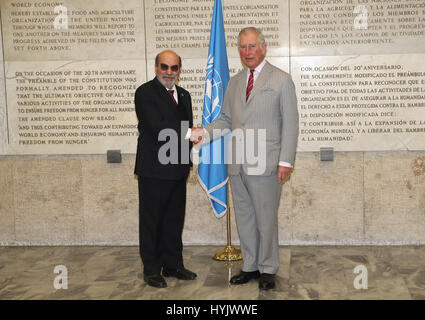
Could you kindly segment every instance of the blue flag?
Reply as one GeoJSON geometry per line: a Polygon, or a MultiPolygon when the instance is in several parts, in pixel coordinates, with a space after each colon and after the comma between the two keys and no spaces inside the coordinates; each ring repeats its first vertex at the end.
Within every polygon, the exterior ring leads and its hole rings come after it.
{"type": "MultiPolygon", "coordinates": [[[[204,103],[203,108],[202,126],[206,126],[220,117],[225,92],[229,79],[229,71],[227,57],[221,0],[215,0],[211,28],[206,76],[204,103]]],[[[217,218],[224,216],[227,210],[227,183],[228,179],[226,159],[224,160],[226,144],[225,142],[226,138],[222,137],[201,148],[200,153],[200,162],[198,168],[198,177],[201,185],[207,193],[212,205],[214,213],[217,218]]]]}

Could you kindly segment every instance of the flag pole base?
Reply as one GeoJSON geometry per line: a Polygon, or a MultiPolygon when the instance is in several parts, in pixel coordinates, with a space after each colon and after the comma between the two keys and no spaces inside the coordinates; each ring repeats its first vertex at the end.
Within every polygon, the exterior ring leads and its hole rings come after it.
{"type": "Polygon", "coordinates": [[[222,261],[235,261],[242,260],[242,257],[241,250],[237,249],[231,245],[229,245],[225,247],[225,248],[218,251],[215,254],[212,258],[215,260],[222,261]]]}

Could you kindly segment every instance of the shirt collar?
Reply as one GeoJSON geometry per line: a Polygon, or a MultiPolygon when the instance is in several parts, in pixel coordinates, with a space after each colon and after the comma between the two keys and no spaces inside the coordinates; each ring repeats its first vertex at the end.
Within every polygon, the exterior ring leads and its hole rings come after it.
{"type": "Polygon", "coordinates": [[[263,68],[266,63],[266,62],[265,58],[255,69],[255,73],[259,74],[263,68]]]}
{"type": "Polygon", "coordinates": [[[174,90],[175,93],[176,91],[176,86],[175,85],[170,89],[167,88],[164,86],[165,87],[167,91],[170,90],[174,90]]]}

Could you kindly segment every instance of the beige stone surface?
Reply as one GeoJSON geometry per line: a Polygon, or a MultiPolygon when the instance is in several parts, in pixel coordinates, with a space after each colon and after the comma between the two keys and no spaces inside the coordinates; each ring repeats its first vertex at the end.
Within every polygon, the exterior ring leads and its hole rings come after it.
{"type": "Polygon", "coordinates": [[[390,154],[386,153],[371,153],[365,154],[364,174],[365,232],[365,240],[374,243],[423,243],[425,226],[425,152],[403,152],[390,154]]]}
{"type": "Polygon", "coordinates": [[[290,13],[291,25],[291,56],[300,56],[350,55],[363,54],[381,54],[420,53],[425,51],[425,37],[422,31],[425,18],[423,0],[400,1],[396,3],[389,1],[373,1],[355,0],[339,3],[329,2],[329,3],[309,1],[291,1],[290,13]]]}
{"type": "Polygon", "coordinates": [[[134,0],[65,0],[60,2],[53,0],[44,0],[39,2],[12,0],[1,0],[0,5],[2,13],[5,56],[5,61],[38,61],[63,60],[130,59],[145,59],[144,14],[142,1],[134,0]],[[55,12],[55,7],[59,5],[63,7],[55,12]]]}
{"type": "MultiPolygon", "coordinates": [[[[334,162],[321,162],[317,153],[298,153],[293,175],[283,186],[279,210],[279,241],[281,245],[334,244],[339,245],[421,244],[425,243],[423,233],[425,221],[425,187],[425,154],[421,152],[353,153],[336,152],[334,162]]],[[[0,217],[1,243],[11,245],[68,245],[77,244],[138,245],[138,206],[137,181],[133,174],[134,154],[124,154],[122,164],[108,164],[104,156],[3,157],[0,161],[0,181],[5,191],[1,196],[0,217]]],[[[225,245],[227,240],[227,229],[226,218],[216,219],[206,195],[197,181],[196,166],[189,177],[187,188],[187,207],[183,238],[184,244],[210,244],[225,245]]],[[[239,246],[239,237],[235,221],[231,193],[229,197],[230,205],[232,244],[239,246]]]]}
{"type": "Polygon", "coordinates": [[[229,57],[239,58],[239,53],[237,47],[237,36],[242,28],[253,26],[261,29],[265,37],[267,44],[267,56],[272,57],[282,57],[289,56],[290,22],[290,13],[289,15],[290,0],[264,0],[260,2],[253,0],[223,0],[223,10],[225,29],[227,41],[228,53],[229,57]],[[239,22],[243,22],[241,25],[239,22]]]}
{"type": "MultiPolygon", "coordinates": [[[[69,30],[53,30],[55,0],[37,1],[44,6],[35,8],[35,2],[0,0],[4,57],[0,64],[0,202],[0,244],[47,245],[97,244],[138,245],[138,207],[137,184],[133,171],[137,134],[133,100],[135,87],[154,77],[154,56],[165,48],[172,48],[183,57],[183,70],[180,84],[192,93],[196,126],[201,123],[206,61],[213,1],[180,1],[166,2],[129,0],[63,1],[69,13],[69,30]],[[67,139],[87,140],[87,144],[38,145],[19,143],[36,137],[20,138],[20,133],[70,133],[61,129],[46,129],[46,125],[104,126],[109,125],[131,125],[128,136],[83,137],[80,132],[73,132],[67,139]],[[48,94],[60,92],[72,95],[52,99],[76,107],[73,102],[85,100],[91,111],[52,111],[56,106],[45,105],[43,112],[31,112],[32,105],[24,106],[18,102],[40,103],[52,101],[48,94]],[[128,100],[121,112],[113,103],[98,104],[99,98],[91,96],[81,99],[73,94],[89,94],[109,92],[111,101],[128,100]],[[105,152],[112,149],[123,151],[123,163],[107,165],[105,152]],[[25,21],[37,12],[49,19],[30,25],[25,21]],[[118,80],[112,85],[131,85],[127,89],[111,86],[106,82],[95,82],[100,77],[118,80]],[[83,26],[97,28],[98,35],[72,35],[85,30],[83,26]],[[54,90],[48,80],[55,79],[59,85],[77,88],[54,90]],[[187,35],[194,36],[189,41],[202,47],[182,47],[187,35]],[[63,76],[47,76],[46,72],[63,72],[63,76]],[[124,70],[135,70],[135,75],[118,74],[124,70]],[[69,42],[79,37],[90,41],[69,42]],[[31,43],[12,43],[17,38],[31,43]],[[186,25],[168,25],[171,21],[186,25]],[[30,32],[45,32],[31,36],[30,32]],[[25,25],[26,29],[14,28],[25,25]]],[[[268,61],[286,71],[290,71],[296,86],[303,130],[311,120],[313,129],[332,129],[331,121],[343,121],[351,140],[300,140],[295,170],[282,189],[279,211],[279,240],[281,245],[300,244],[425,244],[425,162],[424,101],[425,43],[422,35],[413,32],[425,22],[422,8],[408,18],[390,17],[388,4],[357,1],[337,9],[347,15],[346,19],[327,16],[329,6],[310,5],[310,10],[300,11],[301,2],[285,0],[223,0],[230,72],[232,76],[242,68],[235,42],[240,28],[253,24],[263,28],[268,42],[268,61]],[[307,40],[347,40],[336,45],[300,43],[300,20],[329,22],[337,29],[329,31],[327,37],[320,38],[318,29],[310,29],[307,40]],[[368,29],[353,30],[353,8],[362,3],[369,12],[368,29]],[[320,147],[333,147],[336,151],[334,162],[321,162],[317,153],[320,147]],[[331,76],[360,75],[353,84],[334,83],[348,80],[331,76]],[[360,39],[379,39],[370,43],[351,43],[360,39]],[[356,131],[361,126],[373,130],[360,135],[356,131]],[[336,99],[309,102],[308,97],[336,99]],[[388,127],[391,132],[373,132],[388,127]],[[342,108],[336,106],[344,102],[350,106],[342,108]],[[386,105],[371,108],[372,103],[386,105]],[[340,110],[342,115],[330,116],[340,110]]],[[[188,179],[186,220],[183,236],[185,244],[226,244],[226,218],[216,219],[205,193],[197,181],[196,166],[188,179]]],[[[229,192],[232,243],[239,244],[231,196],[229,192]]],[[[99,133],[103,129],[87,127],[84,132],[99,133]]],[[[322,134],[307,135],[302,132],[299,137],[316,137],[322,134]]],[[[413,0],[408,3],[423,5],[421,0],[413,0]]]]}
{"type": "Polygon", "coordinates": [[[5,67],[6,75],[7,102],[9,114],[10,145],[9,154],[104,154],[108,150],[120,150],[124,152],[135,152],[137,137],[137,119],[134,109],[134,93],[138,86],[145,82],[145,64],[143,60],[129,60],[111,61],[104,60],[100,61],[64,61],[30,62],[8,62],[5,67]]]}
{"type": "MultiPolygon", "coordinates": [[[[201,187],[198,181],[197,172],[197,167],[191,170],[187,185],[187,190],[186,213],[183,237],[183,242],[188,243],[207,244],[205,243],[226,244],[226,218],[224,217],[217,219],[214,214],[212,207],[206,193],[201,187]]],[[[231,231],[236,234],[236,228],[231,231]]]]}
{"type": "Polygon", "coordinates": [[[84,206],[84,241],[87,243],[96,243],[111,244],[115,243],[128,244],[134,244],[138,239],[138,197],[137,180],[134,174],[135,155],[122,155],[122,163],[107,163],[106,156],[90,156],[81,160],[82,166],[82,191],[84,206]]]}
{"type": "Polygon", "coordinates": [[[273,65],[288,73],[291,73],[290,66],[290,59],[288,56],[274,57],[270,56],[266,56],[266,60],[273,65]]]}
{"type": "Polygon", "coordinates": [[[187,188],[186,220],[183,235],[183,242],[188,243],[205,244],[209,243],[226,246],[229,240],[231,245],[239,246],[239,235],[236,224],[230,181],[227,186],[228,190],[228,208],[226,214],[218,218],[215,215],[211,203],[208,198],[207,194],[198,182],[198,175],[196,164],[191,171],[188,181],[187,188]],[[232,238],[228,239],[227,236],[228,232],[227,225],[227,215],[230,215],[230,227],[229,231],[232,238]]]}
{"type": "MultiPolygon", "coordinates": [[[[4,68],[3,55],[0,55],[0,155],[7,153],[7,139],[8,135],[7,126],[7,108],[6,104],[5,85],[4,68]]],[[[1,35],[0,35],[0,49],[2,53],[3,50],[3,43],[1,35]]],[[[1,24],[0,26],[0,33],[1,34],[1,24]]]]}
{"type": "MultiPolygon", "coordinates": [[[[280,266],[276,276],[276,286],[274,290],[258,291],[258,280],[239,286],[229,285],[230,278],[239,273],[243,262],[220,262],[211,259],[212,254],[221,247],[204,245],[200,246],[185,246],[183,252],[185,267],[197,273],[197,279],[193,281],[184,281],[171,277],[166,277],[167,289],[159,289],[148,286],[143,280],[143,267],[137,246],[112,246],[0,247],[0,260],[3,266],[0,270],[1,279],[0,296],[1,300],[91,300],[95,299],[132,300],[144,300],[144,306],[151,306],[151,299],[182,307],[186,305],[186,300],[251,300],[255,304],[257,300],[272,300],[277,303],[281,300],[394,300],[398,299],[421,300],[425,298],[424,274],[425,246],[355,246],[332,247],[310,246],[279,247],[280,266]],[[56,275],[53,270],[59,263],[67,268],[68,282],[68,290],[56,290],[53,285],[56,275]],[[353,272],[357,265],[365,265],[367,272],[367,289],[356,289],[354,285],[357,275],[353,272]]],[[[163,318],[162,313],[154,309],[159,318],[163,318]]]]}
{"type": "Polygon", "coordinates": [[[0,184],[1,188],[0,197],[0,244],[5,243],[13,243],[15,239],[15,218],[14,211],[15,213],[14,202],[14,194],[15,196],[13,185],[14,185],[13,172],[13,163],[10,158],[2,159],[4,158],[0,157],[0,184]]]}
{"type": "Polygon", "coordinates": [[[333,162],[320,161],[318,154],[304,154],[298,154],[290,186],[291,194],[291,209],[290,216],[292,231],[291,244],[319,243],[328,244],[360,244],[364,241],[363,230],[363,153],[336,153],[333,162]]]}
{"type": "Polygon", "coordinates": [[[331,56],[311,57],[291,57],[291,71],[296,87],[300,117],[300,130],[298,151],[318,151],[322,147],[332,147],[337,151],[370,151],[425,150],[425,124],[424,93],[425,73],[424,54],[331,56]]]}
{"type": "Polygon", "coordinates": [[[29,158],[13,159],[13,172],[14,182],[13,186],[15,219],[15,239],[17,243],[38,245],[39,244],[78,244],[84,241],[84,214],[81,160],[65,157],[57,157],[39,158],[31,157],[29,158]]]}
{"type": "MultiPolygon", "coordinates": [[[[153,0],[145,0],[146,25],[151,27],[146,28],[146,37],[151,40],[146,43],[148,59],[154,59],[157,52],[166,49],[171,49],[181,52],[182,57],[189,58],[203,58],[207,56],[208,52],[211,23],[214,1],[202,2],[193,0],[168,2],[160,2],[153,0]]],[[[237,37],[241,29],[248,26],[255,26],[263,29],[268,44],[268,55],[273,56],[289,56],[289,0],[263,0],[261,4],[253,0],[222,0],[223,10],[223,17],[226,37],[228,58],[238,58],[237,43],[237,37]]]]}

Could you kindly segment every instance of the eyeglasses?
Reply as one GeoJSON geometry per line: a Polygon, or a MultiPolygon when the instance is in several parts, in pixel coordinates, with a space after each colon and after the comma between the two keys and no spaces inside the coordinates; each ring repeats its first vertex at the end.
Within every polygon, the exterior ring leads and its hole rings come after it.
{"type": "Polygon", "coordinates": [[[163,71],[167,71],[170,67],[171,71],[176,72],[179,70],[179,66],[177,65],[168,66],[167,64],[160,63],[160,69],[163,71]]]}

